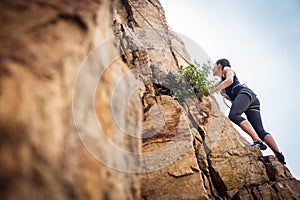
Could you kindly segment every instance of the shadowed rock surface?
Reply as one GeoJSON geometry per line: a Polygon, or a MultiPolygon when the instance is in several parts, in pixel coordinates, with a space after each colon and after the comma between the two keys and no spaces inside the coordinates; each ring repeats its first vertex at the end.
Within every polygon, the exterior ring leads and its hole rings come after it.
{"type": "Polygon", "coordinates": [[[103,1],[89,0],[75,1],[5,0],[0,3],[0,21],[1,25],[0,42],[0,199],[197,199],[300,199],[300,182],[273,156],[263,156],[259,149],[250,147],[248,142],[235,130],[231,123],[221,112],[215,99],[211,97],[205,97],[200,100],[192,96],[182,99],[174,96],[174,90],[181,88],[172,82],[172,74],[176,74],[180,65],[186,65],[189,56],[182,41],[168,25],[164,15],[164,10],[158,0],[137,0],[103,1]],[[128,156],[128,152],[132,153],[136,156],[128,156]],[[87,101],[91,95],[93,100],[87,101]]]}
{"type": "MultiPolygon", "coordinates": [[[[88,89],[81,86],[74,88],[76,77],[84,60],[95,47],[112,37],[113,33],[112,26],[114,5],[114,1],[66,1],[62,0],[54,1],[26,1],[10,0],[0,2],[0,20],[1,24],[0,43],[0,138],[0,199],[127,199],[138,199],[140,195],[140,183],[138,175],[120,172],[112,169],[98,161],[87,149],[80,140],[76,131],[80,126],[75,127],[72,112],[72,96],[74,90],[83,91],[88,89]]],[[[108,70],[99,83],[101,90],[98,88],[95,96],[99,121],[106,121],[102,125],[102,129],[107,130],[112,141],[127,149],[133,149],[140,152],[140,142],[129,138],[116,128],[107,112],[111,110],[109,93],[113,88],[111,76],[120,77],[128,71],[128,67],[119,59],[108,67],[106,63],[115,59],[116,50],[114,42],[107,42],[105,52],[99,52],[98,60],[90,61],[100,69],[111,68],[117,70],[108,70]]],[[[89,113],[95,113],[93,107],[82,102],[83,111],[76,113],[84,119],[82,123],[86,123],[85,130],[98,134],[98,129],[91,130],[90,124],[89,113]]],[[[108,150],[104,156],[107,162],[128,165],[134,162],[113,151],[108,150]]],[[[140,121],[142,110],[141,106],[134,106],[131,118],[140,121]]],[[[97,144],[105,153],[104,145],[104,137],[102,142],[97,144]]],[[[123,96],[130,91],[125,89],[119,96],[123,96]]],[[[129,116],[122,116],[122,111],[119,116],[126,121],[129,116]]],[[[90,80],[90,74],[85,74],[86,80],[90,80]]],[[[137,135],[142,133],[135,129],[137,135]]],[[[122,100],[127,104],[127,100],[122,100]]]]}

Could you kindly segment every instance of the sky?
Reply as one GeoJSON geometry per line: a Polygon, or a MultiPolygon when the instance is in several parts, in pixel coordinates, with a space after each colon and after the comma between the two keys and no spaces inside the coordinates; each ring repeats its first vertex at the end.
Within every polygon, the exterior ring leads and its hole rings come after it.
{"type": "MultiPolygon", "coordinates": [[[[189,47],[190,42],[185,42],[186,46],[193,60],[195,59],[199,61],[203,58],[203,54],[199,48],[201,48],[208,57],[214,62],[218,59],[225,58],[229,60],[241,83],[245,84],[255,92],[260,100],[261,104],[261,112],[265,130],[273,135],[280,149],[286,157],[287,166],[295,178],[300,179],[300,160],[299,156],[300,148],[300,119],[299,115],[300,111],[300,91],[299,87],[300,75],[300,1],[296,0],[250,0],[160,0],[165,11],[165,15],[169,26],[181,36],[186,41],[192,41],[198,45],[198,49],[194,47],[189,47]]],[[[239,129],[239,132],[252,144],[251,138],[239,129]]],[[[264,155],[274,155],[270,149],[263,151],[264,155]]],[[[228,110],[223,111],[227,115],[228,110]]]]}

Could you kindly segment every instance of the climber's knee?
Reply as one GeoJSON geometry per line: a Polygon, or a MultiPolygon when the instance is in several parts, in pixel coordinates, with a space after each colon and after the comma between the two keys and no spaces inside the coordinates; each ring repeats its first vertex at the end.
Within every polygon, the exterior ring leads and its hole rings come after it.
{"type": "Polygon", "coordinates": [[[228,116],[229,119],[237,125],[238,125],[243,121],[246,119],[244,118],[239,114],[231,111],[230,112],[228,116]]]}
{"type": "Polygon", "coordinates": [[[265,137],[268,135],[269,135],[271,134],[264,131],[258,133],[259,138],[263,141],[265,141],[265,137]]]}

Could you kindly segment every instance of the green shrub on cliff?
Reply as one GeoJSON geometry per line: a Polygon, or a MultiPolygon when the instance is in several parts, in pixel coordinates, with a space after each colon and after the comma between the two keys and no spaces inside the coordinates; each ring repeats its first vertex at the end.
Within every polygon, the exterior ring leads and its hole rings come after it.
{"type": "Polygon", "coordinates": [[[187,66],[180,66],[180,68],[179,73],[188,81],[198,98],[200,98],[200,99],[205,96],[211,96],[212,94],[211,90],[210,89],[212,85],[212,84],[208,79],[208,77],[212,68],[209,61],[201,66],[199,63],[195,62],[195,64],[191,64],[187,66]]]}

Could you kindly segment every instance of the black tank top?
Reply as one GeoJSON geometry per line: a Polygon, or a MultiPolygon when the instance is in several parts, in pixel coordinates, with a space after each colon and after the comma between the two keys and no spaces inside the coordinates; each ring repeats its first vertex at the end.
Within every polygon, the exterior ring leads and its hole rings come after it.
{"type": "MultiPolygon", "coordinates": [[[[233,83],[227,87],[225,89],[226,95],[233,101],[241,90],[242,89],[245,87],[241,85],[236,75],[234,75],[233,79],[233,83]]],[[[222,81],[223,81],[227,78],[223,76],[222,77],[222,81]]]]}

